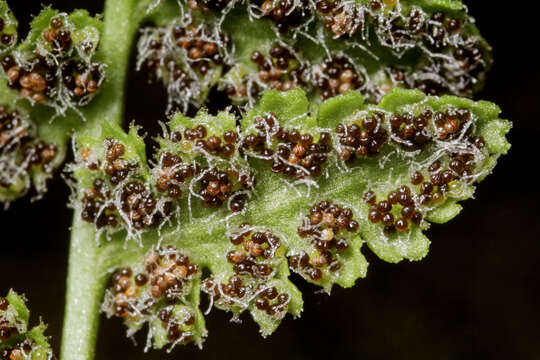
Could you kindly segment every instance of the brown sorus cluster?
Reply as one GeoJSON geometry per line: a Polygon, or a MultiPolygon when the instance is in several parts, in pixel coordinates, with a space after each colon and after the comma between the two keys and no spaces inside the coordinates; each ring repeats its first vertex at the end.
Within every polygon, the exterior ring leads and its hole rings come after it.
{"type": "MultiPolygon", "coordinates": [[[[425,180],[420,172],[413,173],[414,181],[412,183],[419,186],[419,202],[423,205],[428,205],[440,202],[444,199],[444,194],[450,190],[449,185],[453,180],[461,180],[468,183],[473,180],[472,176],[476,165],[475,156],[471,153],[457,153],[451,155],[446,166],[443,165],[440,160],[436,160],[428,167],[429,175],[425,180]]],[[[481,137],[477,137],[472,140],[473,145],[480,149],[485,145],[481,137]]]]}
{"type": "Polygon", "coordinates": [[[18,330],[8,319],[5,315],[5,313],[8,309],[9,305],[9,302],[7,298],[0,298],[0,341],[4,342],[11,338],[12,335],[18,334],[18,330]]]}
{"type": "MultiPolygon", "coordinates": [[[[476,165],[475,156],[471,153],[456,153],[451,154],[446,167],[438,160],[434,161],[428,168],[429,175],[425,176],[421,171],[416,171],[412,174],[410,179],[411,183],[418,188],[417,202],[421,205],[430,206],[441,202],[445,199],[445,195],[450,189],[450,183],[455,180],[462,180],[468,182],[472,181],[472,175],[476,165]]],[[[405,231],[408,227],[408,219],[416,224],[420,224],[422,220],[423,216],[417,209],[410,188],[406,186],[402,186],[396,191],[389,193],[387,199],[377,203],[375,195],[371,190],[364,194],[364,200],[371,205],[369,216],[369,220],[374,223],[382,222],[388,230],[396,229],[400,231],[405,231]],[[390,211],[397,205],[401,205],[401,217],[394,221],[394,216],[390,211]]],[[[484,140],[480,137],[467,138],[469,142],[478,149],[482,149],[485,145],[484,140]]],[[[452,136],[455,132],[450,132],[445,136],[452,136]]]]}
{"type": "Polygon", "coordinates": [[[94,182],[92,188],[86,189],[83,199],[81,216],[84,221],[94,223],[99,228],[106,226],[115,227],[118,223],[118,218],[116,214],[116,206],[113,204],[108,206],[108,208],[103,208],[105,201],[110,199],[111,195],[111,191],[104,185],[104,181],[98,178],[94,182]]]}
{"type": "Polygon", "coordinates": [[[310,213],[305,219],[303,224],[298,229],[298,234],[303,238],[309,238],[316,253],[311,257],[305,252],[294,255],[289,258],[289,263],[292,268],[307,276],[314,281],[322,280],[323,273],[321,269],[327,268],[331,272],[336,272],[343,266],[336,254],[346,251],[349,247],[349,242],[343,237],[344,232],[353,233],[358,231],[359,227],[359,223],[353,219],[353,213],[351,209],[342,207],[327,201],[322,201],[311,208],[310,213]]]}
{"type": "Polygon", "coordinates": [[[140,286],[143,286],[147,283],[148,279],[147,275],[142,273],[135,275],[139,281],[136,282],[133,278],[133,272],[131,268],[125,267],[115,273],[112,278],[113,284],[112,289],[114,293],[114,298],[113,311],[115,316],[120,317],[125,317],[129,314],[137,315],[138,308],[137,307],[137,300],[140,290],[140,286]]]}
{"type": "Polygon", "coordinates": [[[276,27],[280,33],[285,33],[290,28],[294,28],[302,24],[305,14],[305,10],[306,6],[297,6],[296,1],[294,0],[283,0],[279,1],[271,0],[257,0],[253,2],[258,5],[263,15],[271,19],[276,23],[276,27]]]}
{"type": "Polygon", "coordinates": [[[447,18],[445,14],[438,12],[433,13],[430,18],[431,21],[425,21],[422,28],[419,26],[421,21],[418,21],[418,11],[411,13],[411,21],[409,25],[413,27],[415,35],[422,35],[425,43],[429,48],[435,51],[440,51],[444,49],[444,47],[449,46],[448,41],[448,37],[461,29],[461,20],[454,18],[447,18]],[[418,23],[418,25],[414,24],[418,23]]]}
{"type": "MultiPolygon", "coordinates": [[[[404,231],[409,228],[409,220],[415,224],[420,224],[424,216],[417,210],[414,199],[414,195],[409,187],[405,185],[388,194],[387,198],[378,202],[375,195],[372,191],[367,191],[364,195],[364,200],[371,205],[368,216],[369,221],[373,223],[382,223],[386,231],[390,232],[395,230],[404,231]]],[[[419,175],[415,173],[412,180],[416,182],[420,181],[421,174],[419,175]]]]}
{"type": "MultiPolygon", "coordinates": [[[[156,208],[157,202],[150,192],[143,183],[134,181],[127,184],[121,189],[121,205],[119,210],[115,203],[109,202],[105,208],[102,208],[105,201],[110,199],[111,193],[103,183],[101,179],[94,180],[94,187],[87,190],[84,195],[82,216],[83,220],[94,223],[99,228],[106,226],[116,227],[121,219],[122,223],[126,221],[137,230],[152,227],[158,224],[163,218],[163,214],[156,208]],[[123,216],[118,213],[121,212],[123,216]]],[[[167,215],[170,207],[166,202],[163,212],[167,215]]]]}
{"type": "Polygon", "coordinates": [[[157,315],[164,329],[167,329],[167,336],[170,342],[180,340],[184,344],[194,340],[188,330],[195,322],[195,316],[191,313],[182,320],[172,317],[173,305],[178,304],[183,296],[190,291],[190,283],[193,278],[199,275],[199,269],[197,265],[191,262],[187,256],[178,251],[176,247],[169,245],[148,253],[144,258],[142,271],[135,274],[131,268],[126,267],[119,270],[112,277],[112,292],[114,296],[112,306],[112,313],[118,317],[139,317],[156,313],[156,307],[161,305],[163,299],[167,306],[158,311],[157,315]]]}
{"type": "Polygon", "coordinates": [[[347,161],[366,156],[376,155],[382,146],[386,141],[388,137],[387,131],[382,126],[385,120],[385,115],[381,112],[375,112],[370,115],[365,117],[360,123],[354,123],[347,126],[343,124],[338,124],[336,128],[336,132],[339,137],[339,141],[342,146],[338,154],[341,160],[347,161]]]}
{"type": "Polygon", "coordinates": [[[37,61],[32,62],[29,69],[25,67],[18,65],[15,60],[11,55],[7,55],[2,60],[2,67],[8,78],[10,87],[19,91],[20,95],[36,103],[41,103],[46,99],[48,91],[54,88],[56,83],[55,66],[50,64],[42,57],[37,57],[37,61]]]}
{"type": "Polygon", "coordinates": [[[276,287],[272,286],[265,289],[259,294],[255,301],[255,306],[258,310],[265,311],[267,315],[272,316],[278,315],[281,317],[283,317],[287,311],[290,300],[289,294],[285,293],[279,293],[276,287]]]}
{"type": "Polygon", "coordinates": [[[366,5],[357,6],[349,4],[341,0],[330,1],[324,0],[319,0],[315,6],[320,14],[321,12],[322,20],[326,28],[336,36],[341,37],[350,37],[359,31],[363,30],[366,23],[370,20],[376,21],[379,11],[383,9],[383,5],[391,7],[397,5],[397,0],[386,0],[380,1],[376,0],[372,0],[366,5]]]}
{"type": "Polygon", "coordinates": [[[33,137],[31,133],[30,124],[24,119],[22,117],[19,112],[15,111],[9,112],[4,106],[0,106],[0,152],[2,154],[11,152],[20,148],[24,145],[33,140],[33,137]]]}
{"type": "Polygon", "coordinates": [[[157,190],[161,192],[166,192],[169,197],[173,199],[177,199],[181,197],[182,191],[180,187],[183,182],[194,175],[197,170],[194,166],[185,164],[182,165],[182,160],[180,156],[168,152],[164,152],[160,157],[160,166],[158,174],[157,190]]]}
{"type": "Polygon", "coordinates": [[[240,305],[235,301],[238,301],[245,297],[249,291],[249,287],[245,284],[241,277],[237,275],[232,275],[229,279],[227,283],[221,284],[216,281],[214,277],[209,277],[205,279],[202,285],[202,290],[208,294],[216,305],[220,306],[229,306],[240,305]]]}
{"type": "Polygon", "coordinates": [[[120,209],[114,202],[110,202],[104,207],[106,201],[111,199],[111,192],[101,179],[97,178],[94,182],[94,187],[86,189],[83,200],[83,210],[81,216],[85,221],[94,223],[99,229],[105,226],[116,227],[121,222],[128,222],[134,229],[139,230],[155,226],[163,219],[163,215],[168,215],[170,205],[166,202],[162,210],[157,208],[157,201],[151,193],[142,182],[135,181],[127,183],[122,187],[121,192],[120,209]]]}
{"type": "Polygon", "coordinates": [[[187,3],[188,7],[194,10],[200,10],[204,13],[209,13],[213,11],[219,11],[224,9],[232,0],[188,0],[187,3]]]}
{"type": "Polygon", "coordinates": [[[167,216],[170,210],[170,203],[165,202],[162,209],[158,208],[157,200],[150,190],[140,181],[134,181],[128,183],[122,187],[121,194],[120,212],[123,214],[122,218],[128,217],[130,223],[135,229],[140,230],[158,225],[162,221],[164,216],[167,216]]]}
{"type": "Polygon", "coordinates": [[[110,184],[116,185],[125,180],[132,171],[137,167],[137,163],[130,163],[122,157],[125,153],[125,146],[115,139],[107,138],[104,143],[106,151],[105,157],[106,161],[104,171],[109,177],[110,184]]]}
{"type": "Polygon", "coordinates": [[[112,288],[114,295],[113,312],[115,316],[120,317],[132,316],[137,317],[141,314],[149,314],[151,309],[163,299],[169,304],[176,304],[182,295],[189,291],[189,281],[198,275],[199,270],[197,265],[191,262],[188,257],[180,252],[173,245],[150,252],[144,257],[143,270],[135,275],[131,268],[125,267],[116,272],[112,278],[113,283],[112,288]],[[145,289],[149,290],[150,297],[143,299],[142,293],[145,289]]]}
{"type": "Polygon", "coordinates": [[[319,136],[317,144],[314,140],[314,136],[308,133],[303,134],[297,129],[292,129],[286,130],[281,127],[276,116],[272,113],[268,113],[263,116],[257,116],[255,119],[256,127],[258,131],[256,134],[250,134],[245,137],[243,146],[251,149],[263,156],[266,161],[272,162],[271,169],[273,173],[282,173],[288,177],[300,179],[310,176],[317,177],[321,175],[323,170],[323,165],[327,162],[329,154],[331,150],[331,135],[323,131],[319,136]],[[277,144],[271,148],[267,148],[267,137],[277,140],[277,144]]]}
{"type": "Polygon", "coordinates": [[[431,134],[429,130],[433,114],[432,110],[426,110],[416,117],[413,113],[399,114],[393,114],[390,121],[392,136],[392,140],[400,145],[407,150],[416,150],[423,147],[431,138],[431,134]]]}
{"type": "Polygon", "coordinates": [[[62,80],[63,84],[74,94],[76,99],[83,99],[85,96],[96,93],[104,80],[104,73],[99,63],[95,63],[87,64],[83,62],[72,60],[67,60],[61,64],[62,80]]]}
{"type": "Polygon", "coordinates": [[[47,173],[52,173],[54,169],[51,164],[57,155],[57,147],[53,144],[48,144],[43,141],[39,141],[31,146],[26,146],[23,150],[23,155],[24,159],[23,164],[23,168],[29,173],[31,166],[42,166],[44,171],[47,173]]]}
{"type": "Polygon", "coordinates": [[[19,91],[22,97],[26,98],[36,103],[41,103],[47,99],[57,96],[58,91],[57,87],[60,80],[75,98],[83,103],[87,100],[86,96],[97,92],[104,78],[104,73],[98,63],[88,64],[84,62],[69,59],[67,50],[71,47],[71,36],[69,31],[58,18],[53,18],[50,23],[51,27],[43,33],[44,39],[51,44],[52,52],[58,57],[53,61],[48,59],[36,52],[33,60],[24,65],[18,64],[11,55],[5,56],[1,61],[3,69],[8,78],[10,87],[19,91]],[[59,67],[62,78],[58,79],[58,71],[59,67]]]}
{"type": "Polygon", "coordinates": [[[321,15],[324,26],[335,35],[339,37],[346,36],[352,36],[358,31],[363,28],[364,23],[367,13],[364,7],[360,7],[356,6],[352,7],[344,7],[341,0],[332,1],[323,0],[317,2],[317,10],[321,15]]]}
{"type": "Polygon", "coordinates": [[[60,18],[56,17],[51,19],[50,24],[50,28],[46,29],[43,33],[43,37],[51,46],[53,53],[60,54],[64,51],[68,49],[72,44],[71,33],[60,18]]]}
{"type": "Polygon", "coordinates": [[[113,185],[117,185],[128,177],[128,175],[136,169],[137,165],[135,162],[130,163],[122,157],[125,153],[125,146],[115,139],[107,138],[104,143],[106,150],[106,156],[105,154],[106,162],[104,168],[105,174],[109,176],[109,180],[113,185]]]}
{"type": "MultiPolygon", "coordinates": [[[[158,224],[170,210],[170,203],[165,203],[162,209],[158,208],[158,202],[152,193],[143,182],[136,180],[124,183],[120,189],[120,204],[111,201],[111,191],[109,186],[102,177],[94,180],[93,187],[86,190],[83,199],[83,208],[81,216],[86,222],[92,222],[99,228],[106,226],[116,227],[120,220],[128,223],[138,231],[158,224]],[[108,204],[104,207],[106,200],[108,204]]],[[[116,140],[108,138],[105,142],[106,152],[104,170],[106,178],[111,185],[116,186],[123,182],[136,171],[138,166],[136,162],[129,162],[123,158],[125,151],[125,146],[116,140]]],[[[100,164],[90,163],[87,168],[96,172],[99,168],[100,164]]],[[[84,160],[86,152],[82,151],[84,160]]]]}
{"type": "Polygon", "coordinates": [[[314,86],[319,89],[321,98],[324,100],[349,91],[357,89],[363,86],[365,80],[346,56],[340,54],[329,58],[325,59],[321,65],[315,66],[314,71],[314,86]]]}
{"type": "MultiPolygon", "coordinates": [[[[415,178],[413,184],[419,186],[419,191],[420,195],[418,199],[419,203],[423,205],[430,205],[438,203],[444,200],[444,194],[449,191],[449,183],[450,183],[458,178],[458,174],[452,170],[443,168],[442,164],[440,160],[436,160],[428,167],[429,175],[425,180],[420,172],[414,174],[415,178]]],[[[463,162],[460,160],[466,160],[461,157],[453,163],[453,166],[460,171],[464,171],[463,162]]]]}
{"type": "Polygon", "coordinates": [[[7,311],[7,310],[9,306],[9,300],[5,298],[0,298],[0,311],[7,311]]]}
{"type": "Polygon", "coordinates": [[[255,180],[252,174],[244,172],[239,173],[233,169],[229,169],[224,171],[214,168],[206,169],[199,183],[200,187],[199,195],[203,198],[203,206],[208,207],[221,207],[226,200],[232,198],[229,206],[229,210],[236,212],[243,210],[247,197],[242,194],[237,195],[236,192],[242,189],[251,191],[254,187],[255,180]]]}
{"type": "Polygon", "coordinates": [[[309,75],[309,70],[307,66],[300,63],[298,59],[291,50],[286,47],[276,43],[271,47],[268,58],[261,51],[254,51],[251,56],[251,60],[258,66],[258,77],[261,82],[269,85],[273,89],[284,91],[290,90],[297,86],[306,87],[309,75]]]}
{"type": "Polygon", "coordinates": [[[177,38],[177,45],[182,47],[186,52],[188,57],[191,61],[190,64],[191,68],[203,75],[207,73],[212,66],[218,66],[224,63],[224,49],[222,44],[227,44],[228,42],[226,35],[220,33],[220,38],[215,41],[207,41],[202,38],[212,38],[212,33],[209,29],[196,27],[191,25],[186,28],[177,25],[173,30],[173,35],[176,40],[177,38]]]}
{"type": "Polygon", "coordinates": [[[37,166],[41,166],[45,172],[50,173],[53,171],[52,162],[56,157],[58,152],[57,147],[53,144],[48,144],[43,141],[39,141],[34,138],[30,125],[27,120],[23,119],[20,113],[16,111],[9,112],[4,106],[0,106],[0,153],[2,156],[0,159],[0,187],[8,187],[22,168],[28,175],[32,167],[37,166]],[[18,168],[13,168],[15,163],[18,168]]]}
{"type": "Polygon", "coordinates": [[[170,49],[164,48],[163,32],[157,32],[160,36],[150,41],[149,45],[152,55],[144,60],[146,69],[156,74],[161,65],[165,65],[171,81],[176,83],[180,93],[187,93],[193,82],[198,80],[191,77],[185,66],[189,66],[194,71],[203,77],[206,74],[212,69],[223,64],[225,56],[225,47],[228,42],[228,38],[223,34],[219,33],[219,38],[214,41],[207,40],[215,38],[215,33],[208,28],[204,27],[203,28],[192,25],[184,26],[178,25],[172,28],[172,34],[174,41],[174,46],[170,49]],[[172,59],[175,53],[181,49],[186,52],[187,58],[187,65],[178,63],[172,59]]]}
{"type": "Polygon", "coordinates": [[[27,121],[23,119],[17,111],[9,112],[4,106],[0,106],[0,187],[8,188],[15,179],[17,173],[22,164],[29,164],[29,162],[20,159],[21,149],[25,146],[32,147],[28,145],[33,139],[31,132],[30,125],[27,121]],[[14,169],[13,165],[14,163],[18,164],[14,169]]]}
{"type": "MultiPolygon", "coordinates": [[[[230,237],[231,243],[237,247],[233,250],[229,251],[226,256],[228,262],[232,264],[234,272],[239,275],[248,275],[257,278],[266,278],[271,274],[272,270],[269,264],[267,264],[263,261],[273,259],[277,250],[281,245],[281,240],[276,236],[270,232],[254,231],[248,229],[230,237]]],[[[244,229],[250,226],[248,224],[243,224],[244,229]]]]}
{"type": "Polygon", "coordinates": [[[167,337],[169,341],[174,342],[178,341],[182,344],[186,344],[194,340],[189,329],[194,325],[195,321],[195,316],[191,312],[182,319],[178,319],[172,316],[173,307],[169,306],[158,312],[158,317],[161,322],[162,327],[167,330],[167,337]]]}
{"type": "MultiPolygon", "coordinates": [[[[178,88],[181,93],[186,93],[190,87],[193,80],[185,70],[173,60],[168,60],[165,65],[166,69],[169,73],[169,77],[171,81],[175,82],[178,88]]],[[[145,59],[144,64],[145,68],[151,73],[158,76],[160,66],[163,65],[162,42],[162,38],[159,39],[151,40],[149,45],[152,51],[153,49],[152,55],[145,59]]]]}
{"type": "Polygon", "coordinates": [[[5,21],[1,16],[0,18],[0,47],[6,47],[10,46],[14,43],[15,37],[13,34],[7,34],[3,33],[5,26],[5,21]]]}
{"type": "Polygon", "coordinates": [[[151,286],[151,294],[156,299],[164,296],[167,302],[171,303],[175,303],[178,299],[187,289],[187,283],[195,277],[200,275],[198,265],[190,261],[189,257],[182,253],[173,246],[170,245],[155,252],[149,253],[145,258],[144,263],[145,269],[148,274],[149,282],[151,286]]]}
{"type": "MultiPolygon", "coordinates": [[[[201,151],[201,150],[214,156],[222,156],[226,158],[230,158],[235,154],[236,148],[236,144],[239,138],[238,132],[231,130],[225,132],[222,137],[215,135],[210,135],[204,125],[199,125],[193,128],[188,128],[184,130],[184,139],[188,141],[194,142],[195,150],[201,151]]],[[[173,141],[178,142],[181,138],[180,132],[175,132],[173,141]]]]}
{"type": "MultiPolygon", "coordinates": [[[[204,173],[199,181],[200,188],[199,194],[203,199],[203,206],[208,207],[221,207],[225,201],[232,198],[229,205],[231,211],[236,212],[240,211],[245,207],[246,196],[235,194],[240,190],[252,190],[255,182],[253,175],[245,172],[239,172],[231,168],[224,170],[216,168],[201,168],[195,165],[182,164],[182,157],[168,153],[161,154],[159,177],[157,185],[158,190],[162,192],[166,191],[171,198],[176,199],[180,197],[182,193],[180,186],[187,179],[195,175],[204,173]]],[[[239,138],[238,133],[232,130],[226,131],[222,137],[214,135],[209,136],[207,128],[203,125],[199,125],[193,128],[184,129],[183,137],[180,131],[172,131],[170,138],[173,142],[189,141],[193,143],[192,147],[195,151],[227,158],[231,158],[236,152],[236,144],[239,138]]]]}
{"type": "MultiPolygon", "coordinates": [[[[3,349],[0,353],[0,360],[26,360],[30,358],[29,355],[32,351],[34,347],[34,341],[30,339],[25,339],[14,344],[8,347],[3,349]]],[[[57,358],[55,358],[52,354],[47,359],[53,360],[57,358]]]]}
{"type": "MultiPolygon", "coordinates": [[[[436,126],[439,140],[454,140],[461,136],[464,128],[471,120],[471,112],[466,109],[451,109],[445,112],[436,112],[434,115],[435,126],[436,126]]],[[[473,130],[472,126],[468,126],[466,133],[468,136],[473,130]]]]}
{"type": "MultiPolygon", "coordinates": [[[[220,285],[212,276],[204,280],[202,287],[203,291],[210,295],[214,303],[219,307],[233,307],[235,306],[244,307],[243,300],[252,294],[252,287],[244,282],[241,277],[237,275],[232,275],[226,283],[220,285]]],[[[265,283],[261,283],[255,288],[255,292],[259,295],[255,298],[254,305],[258,310],[266,312],[266,314],[275,318],[283,318],[287,311],[290,300],[290,296],[287,292],[280,293],[275,286],[269,286],[265,283]]]]}
{"type": "Polygon", "coordinates": [[[483,52],[474,41],[467,41],[461,46],[455,49],[454,53],[456,58],[461,62],[461,67],[470,70],[482,64],[483,58],[483,52]]]}

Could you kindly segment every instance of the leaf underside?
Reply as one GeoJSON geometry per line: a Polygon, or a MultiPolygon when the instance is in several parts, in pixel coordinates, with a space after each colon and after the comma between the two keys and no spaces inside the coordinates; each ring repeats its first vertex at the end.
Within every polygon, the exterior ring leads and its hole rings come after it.
{"type": "Polygon", "coordinates": [[[427,254],[430,242],[423,233],[431,222],[442,223],[450,220],[461,211],[460,202],[473,196],[475,184],[492,171],[498,157],[510,149],[504,135],[510,130],[509,121],[499,119],[500,110],[492,103],[478,102],[451,96],[429,97],[419,91],[395,88],[376,105],[366,104],[362,96],[354,92],[325,101],[319,106],[312,105],[302,90],[266,92],[256,106],[239,118],[226,111],[211,115],[202,109],[193,119],[177,113],[168,123],[152,162],[146,162],[144,144],[134,125],[127,134],[115,126],[104,126],[100,137],[77,137],[77,161],[72,167],[78,190],[74,202],[83,219],[96,229],[103,253],[102,270],[114,272],[113,285],[107,292],[103,310],[110,316],[124,317],[130,335],[149,322],[156,347],[193,341],[199,345],[207,334],[198,301],[201,290],[209,296],[215,307],[232,312],[234,320],[243,310],[249,310],[264,336],[273,331],[287,312],[298,317],[302,308],[301,294],[288,279],[291,270],[329,292],[334,283],[348,288],[367,273],[367,262],[360,249],[365,245],[384,261],[419,260],[427,254]],[[207,269],[210,275],[202,278],[202,271],[207,269]]]}

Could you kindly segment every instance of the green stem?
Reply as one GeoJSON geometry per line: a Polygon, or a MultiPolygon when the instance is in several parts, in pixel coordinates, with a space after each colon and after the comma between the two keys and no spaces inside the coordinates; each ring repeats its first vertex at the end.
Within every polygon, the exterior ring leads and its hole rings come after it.
{"type": "Polygon", "coordinates": [[[138,0],[106,0],[104,12],[104,26],[98,55],[106,64],[106,80],[99,94],[84,112],[88,122],[84,131],[94,131],[100,128],[100,124],[107,123],[114,123],[121,124],[123,120],[125,100],[126,79],[128,71],[131,49],[138,26],[142,19],[140,11],[136,11],[138,0]]]}
{"type": "Polygon", "coordinates": [[[102,295],[107,277],[99,273],[99,254],[94,232],[91,226],[80,221],[80,213],[76,212],[74,218],[71,239],[69,262],[69,272],[67,280],[66,309],[63,330],[63,338],[61,358],[65,360],[80,360],[93,359],[99,321],[99,310],[101,303],[101,298],[98,294],[102,295]]]}
{"type": "MultiPolygon", "coordinates": [[[[80,221],[80,211],[75,211],[72,229],[67,283],[66,304],[61,352],[61,360],[89,360],[94,358],[96,340],[99,323],[99,312],[106,279],[105,274],[100,272],[100,252],[96,242],[94,228],[80,221]]],[[[106,0],[104,14],[104,26],[100,48],[100,54],[107,64],[107,79],[98,97],[84,112],[87,119],[84,131],[98,134],[101,124],[106,122],[121,124],[123,120],[126,83],[130,54],[137,29],[143,18],[145,1],[129,0],[106,0]]]]}

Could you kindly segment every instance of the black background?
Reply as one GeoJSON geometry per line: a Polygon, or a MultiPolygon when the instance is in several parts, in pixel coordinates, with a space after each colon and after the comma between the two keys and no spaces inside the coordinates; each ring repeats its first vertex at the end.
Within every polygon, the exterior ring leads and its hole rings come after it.
{"type": "MultiPolygon", "coordinates": [[[[421,262],[392,265],[379,260],[368,251],[364,251],[370,262],[369,275],[350,289],[335,288],[331,296],[316,293],[316,287],[297,281],[304,295],[305,307],[302,318],[294,320],[288,316],[274,335],[264,340],[258,333],[257,326],[246,316],[242,325],[228,323],[230,315],[214,310],[207,318],[209,336],[202,351],[193,346],[179,347],[171,354],[154,351],[143,353],[144,336],[138,336],[138,347],[124,337],[124,328],[119,319],[103,320],[98,341],[97,359],[169,359],[193,356],[202,359],[273,359],[277,358],[314,359],[346,357],[377,359],[537,359],[540,331],[540,290],[537,274],[540,269],[540,229],[538,211],[539,198],[537,168],[540,96],[537,88],[540,80],[535,13],[516,2],[469,1],[470,12],[475,16],[482,32],[494,48],[495,64],[484,91],[476,97],[496,102],[503,110],[503,116],[515,122],[510,137],[513,146],[509,155],[501,159],[495,173],[480,184],[475,200],[468,200],[460,216],[446,225],[435,225],[427,232],[432,244],[429,256],[421,262]]],[[[48,333],[57,352],[60,344],[71,211],[65,206],[68,190],[61,180],[50,182],[50,190],[44,200],[32,204],[27,199],[14,203],[8,211],[0,211],[0,295],[12,287],[27,295],[36,322],[39,314],[49,325],[48,333]]],[[[133,73],[130,77],[126,118],[149,124],[161,119],[164,108],[164,92],[157,86],[148,91],[146,80],[133,73]]],[[[8,2],[22,24],[26,24],[40,10],[40,1],[13,0],[8,2]]],[[[102,1],[61,0],[44,2],[61,10],[70,11],[76,7],[87,7],[93,14],[102,10],[102,1]]]]}

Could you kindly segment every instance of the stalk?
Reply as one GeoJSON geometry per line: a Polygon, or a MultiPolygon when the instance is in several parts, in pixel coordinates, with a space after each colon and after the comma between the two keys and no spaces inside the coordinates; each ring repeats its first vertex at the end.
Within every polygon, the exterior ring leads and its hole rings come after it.
{"type": "Polygon", "coordinates": [[[80,214],[77,210],[74,216],[69,257],[69,272],[67,280],[66,306],[63,330],[63,336],[61,354],[61,359],[68,360],[88,360],[94,358],[95,347],[99,322],[99,310],[102,298],[97,294],[103,293],[106,277],[98,273],[98,250],[93,229],[87,224],[83,223],[80,219],[80,214]]]}
{"type": "MultiPolygon", "coordinates": [[[[94,227],[80,221],[80,210],[76,209],[74,216],[70,242],[70,250],[66,297],[66,304],[61,351],[61,360],[90,360],[94,358],[99,320],[100,306],[107,277],[100,270],[100,249],[96,243],[94,227]]],[[[130,53],[138,26],[144,15],[144,11],[138,11],[137,6],[143,7],[146,1],[128,0],[106,0],[104,12],[104,25],[100,47],[100,55],[107,64],[107,79],[100,94],[84,112],[87,120],[84,130],[95,134],[103,122],[121,124],[123,120],[126,82],[130,53]]]]}

